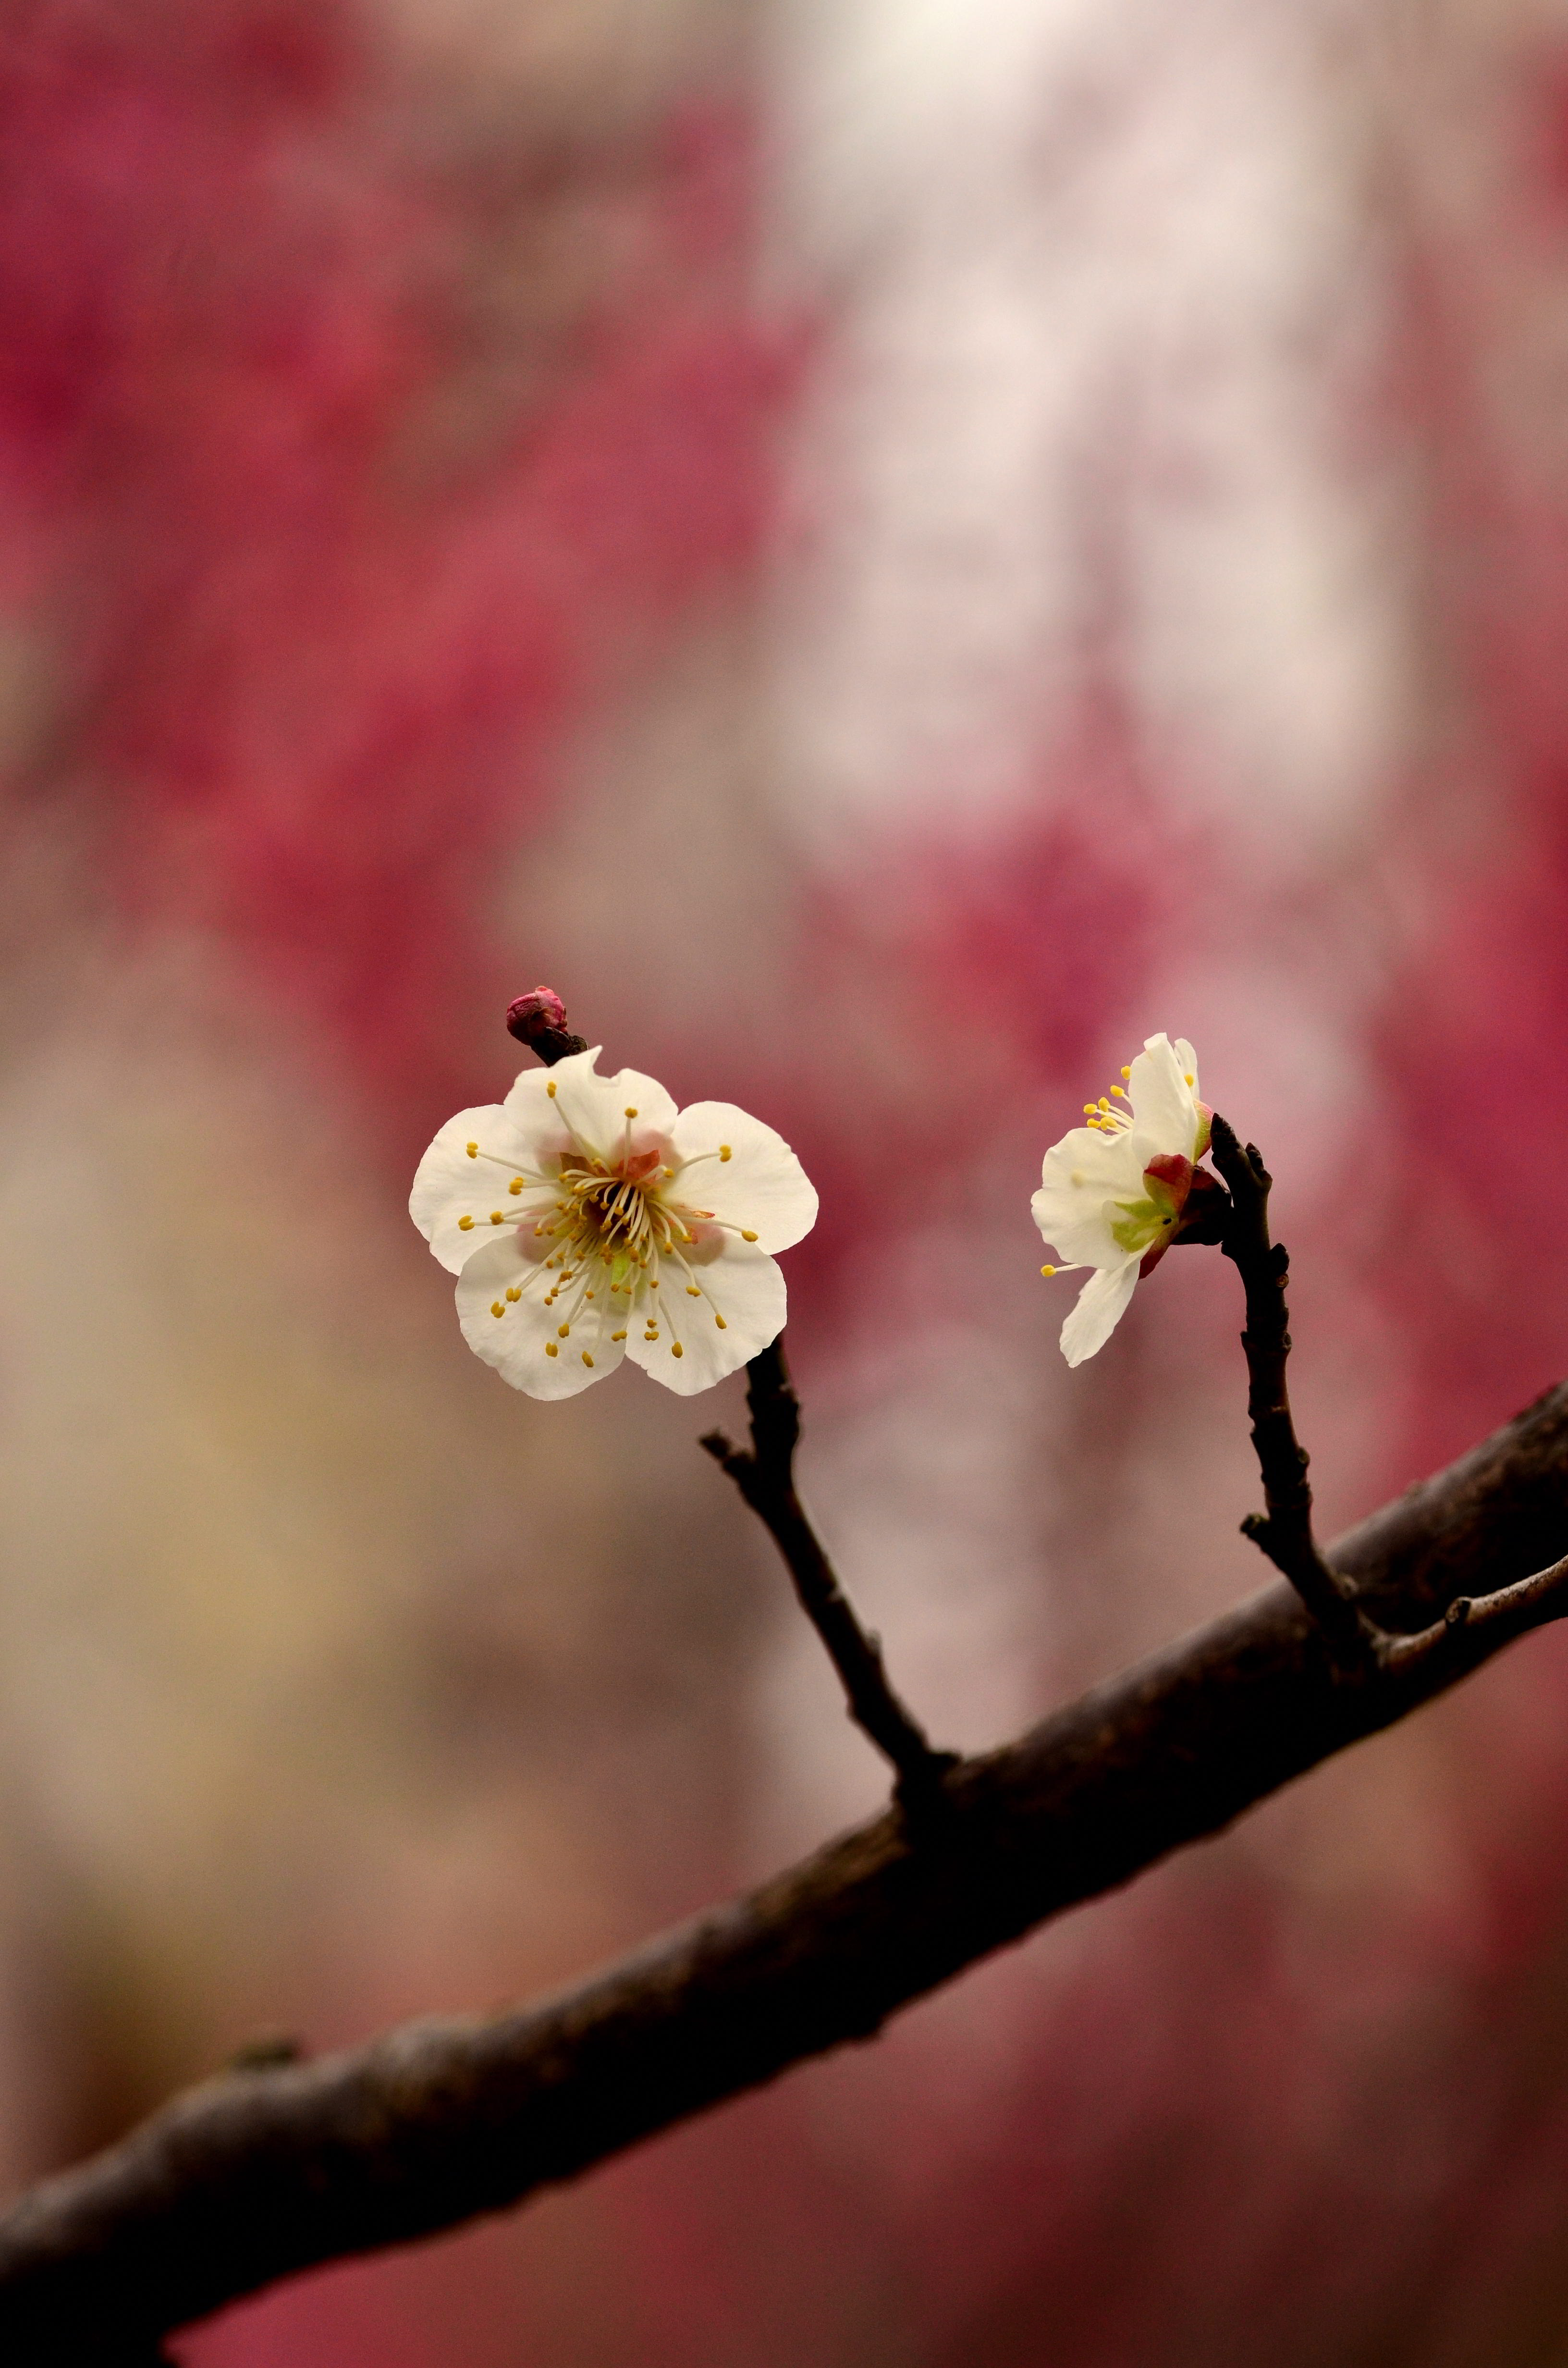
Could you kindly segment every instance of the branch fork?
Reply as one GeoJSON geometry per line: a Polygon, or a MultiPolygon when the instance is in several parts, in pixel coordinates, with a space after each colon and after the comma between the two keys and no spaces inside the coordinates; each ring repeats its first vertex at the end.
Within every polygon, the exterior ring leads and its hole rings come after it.
{"type": "Polygon", "coordinates": [[[1441,1650],[1465,1630],[1526,1617],[1554,1600],[1568,1581],[1568,1558],[1478,1599],[1461,1595],[1449,1605],[1441,1618],[1416,1633],[1391,1633],[1373,1621],[1358,1600],[1356,1585],[1324,1556],[1314,1539],[1307,1453],[1297,1438],[1287,1389],[1286,1369],[1291,1345],[1286,1292],[1290,1257],[1283,1244],[1270,1241],[1267,1207],[1272,1179],[1255,1144],[1242,1143],[1221,1116],[1211,1117],[1211,1156],[1229,1192],[1229,1212],[1221,1223],[1207,1210],[1205,1228],[1186,1237],[1214,1240],[1237,1267],[1245,1291],[1246,1324],[1242,1338],[1249,1375],[1248,1414],[1265,1495],[1266,1511],[1246,1516],[1240,1527],[1296,1589],[1316,1624],[1341,1675],[1372,1677],[1407,1670],[1441,1650]]]}

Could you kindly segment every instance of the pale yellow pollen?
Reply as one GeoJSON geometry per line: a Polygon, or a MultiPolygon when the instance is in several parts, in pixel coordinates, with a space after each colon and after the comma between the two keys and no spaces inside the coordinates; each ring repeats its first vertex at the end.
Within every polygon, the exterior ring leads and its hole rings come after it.
{"type": "Polygon", "coordinates": [[[472,1214],[462,1214],[458,1221],[460,1230],[467,1231],[472,1228],[474,1220],[472,1214]]]}
{"type": "Polygon", "coordinates": [[[501,1300],[491,1304],[491,1312],[494,1316],[499,1318],[505,1314],[505,1304],[501,1300]]]}
{"type": "Polygon", "coordinates": [[[564,1338],[570,1336],[570,1323],[563,1323],[558,1329],[558,1338],[564,1338]]]}
{"type": "Polygon", "coordinates": [[[732,1145],[721,1144],[719,1155],[722,1163],[728,1162],[733,1156],[732,1145]]]}
{"type": "Polygon", "coordinates": [[[1058,1270],[1054,1265],[1047,1264],[1041,1266],[1040,1272],[1043,1277],[1049,1278],[1053,1276],[1058,1270]]]}
{"type": "Polygon", "coordinates": [[[557,1343],[553,1341],[548,1341],[545,1345],[545,1353],[551,1358],[556,1357],[559,1352],[557,1343]]]}
{"type": "Polygon", "coordinates": [[[624,1341],[628,1336],[625,1330],[616,1331],[611,1336],[612,1341],[624,1341]]]}
{"type": "Polygon", "coordinates": [[[592,1368],[594,1364],[594,1358],[585,1350],[582,1354],[582,1360],[585,1367],[592,1368]]]}
{"type": "Polygon", "coordinates": [[[519,1195],[524,1188],[524,1179],[518,1177],[513,1178],[509,1184],[508,1190],[514,1196],[519,1195]]]}
{"type": "Polygon", "coordinates": [[[682,1357],[684,1352],[682,1344],[677,1340],[672,1343],[671,1352],[674,1357],[678,1358],[682,1357]]]}
{"type": "Polygon", "coordinates": [[[506,1297],[508,1302],[515,1304],[520,1301],[521,1293],[520,1288],[517,1286],[509,1286],[506,1292],[506,1297]]]}
{"type": "Polygon", "coordinates": [[[557,1081],[551,1080],[547,1083],[547,1095],[551,1098],[555,1098],[557,1094],[557,1081]]]}
{"type": "Polygon", "coordinates": [[[466,1145],[466,1152],[468,1156],[475,1159],[478,1156],[479,1147],[477,1142],[469,1142],[466,1145]]]}
{"type": "Polygon", "coordinates": [[[758,1238],[757,1234],[754,1231],[743,1229],[741,1235],[741,1238],[749,1244],[755,1244],[758,1238]]]}

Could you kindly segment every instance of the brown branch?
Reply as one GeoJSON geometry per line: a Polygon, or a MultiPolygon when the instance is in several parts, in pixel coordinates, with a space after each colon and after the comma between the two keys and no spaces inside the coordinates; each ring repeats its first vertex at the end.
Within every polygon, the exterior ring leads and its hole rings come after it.
{"type": "Polygon", "coordinates": [[[957,1754],[935,1749],[890,1683],[878,1636],[863,1629],[804,1511],[794,1484],[793,1461],[801,1427],[800,1406],[788,1376],[780,1338],[749,1361],[747,1399],[752,1447],[739,1450],[721,1430],[705,1435],[700,1443],[719,1462],[776,1541],[804,1611],[834,1664],[844,1689],[849,1715],[894,1769],[898,1798],[910,1811],[934,1803],[947,1771],[958,1764],[957,1754]]]}
{"type": "Polygon", "coordinates": [[[1447,1689],[1517,1634],[1568,1611],[1568,1389],[1558,1389],[1464,1459],[1336,1542],[1333,1559],[1386,1628],[1423,1635],[1439,1624],[1442,1645],[1392,1666],[1338,1664],[1293,1591],[1277,1585],[1092,1692],[1005,1748],[961,1763],[945,1781],[945,1816],[911,1824],[894,1807],[751,1894],[684,1926],[552,2000],[489,2018],[426,2021],[317,2062],[226,2073],[173,2101],[118,2146],[31,2192],[0,2223],[0,2356],[9,2368],[123,2368],[152,2359],[153,2338],[309,2265],[425,2236],[510,2203],[832,2046],[869,2036],[897,2009],[1051,1915],[1120,1884],[1177,1847],[1211,1834],[1292,1778],[1447,1689]],[[1449,1604],[1482,1597],[1468,1619],[1442,1620],[1449,1604]]]}
{"type": "Polygon", "coordinates": [[[1291,1583],[1341,1660],[1364,1662],[1376,1649],[1375,1633],[1354,1607],[1350,1589],[1319,1551],[1313,1532],[1307,1453],[1297,1440],[1285,1376],[1290,1348],[1287,1298],[1289,1255],[1283,1244],[1270,1242],[1267,1204],[1272,1179],[1254,1144],[1243,1146],[1226,1121],[1216,1112],[1211,1118],[1211,1157],[1231,1195],[1220,1246],[1242,1276],[1245,1297],[1245,1326],[1242,1338],[1249,1375],[1248,1409],[1252,1438],[1264,1486],[1266,1513],[1245,1519],[1241,1527],[1291,1583]]]}

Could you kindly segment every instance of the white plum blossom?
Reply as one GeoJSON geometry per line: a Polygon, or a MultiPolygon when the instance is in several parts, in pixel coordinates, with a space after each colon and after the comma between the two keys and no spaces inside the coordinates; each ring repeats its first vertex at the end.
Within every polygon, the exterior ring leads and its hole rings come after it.
{"type": "Polygon", "coordinates": [[[631,1069],[599,1077],[597,1047],[520,1074],[503,1103],[463,1110],[444,1125],[419,1163],[409,1211],[437,1258],[458,1277],[455,1298],[465,1339],[515,1387],[540,1399],[570,1397],[615,1368],[625,1354],[676,1394],[694,1395],[734,1371],[776,1338],[786,1321],[786,1284],[773,1255],[799,1241],[814,1224],[818,1198],[790,1146],[771,1129],[732,1104],[706,1100],[680,1110],[659,1083],[631,1069]]]}
{"type": "Polygon", "coordinates": [[[1140,1275],[1149,1272],[1171,1242],[1191,1189],[1196,1165],[1209,1145],[1210,1112],[1198,1098],[1198,1064],[1190,1042],[1153,1035],[1110,1094],[1085,1106],[1085,1121],[1045,1153],[1041,1186],[1030,1201],[1035,1223],[1062,1263],[1041,1269],[1046,1276],[1086,1267],[1094,1269],[1062,1326],[1060,1345],[1070,1367],[1096,1353],[1120,1318],[1140,1275]]]}

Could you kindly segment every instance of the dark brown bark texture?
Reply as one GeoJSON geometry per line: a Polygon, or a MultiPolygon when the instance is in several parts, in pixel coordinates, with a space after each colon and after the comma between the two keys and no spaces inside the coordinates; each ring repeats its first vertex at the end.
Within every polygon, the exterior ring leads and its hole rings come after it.
{"type": "MultiPolygon", "coordinates": [[[[0,2356],[10,2368],[96,2368],[155,2359],[157,2336],[308,2265],[427,2235],[513,2203],[812,2055],[874,2033],[892,2013],[1047,1918],[1118,1885],[1179,1846],[1212,1834],[1292,1778],[1449,1687],[1518,1634],[1568,1607],[1557,1588],[1483,1627],[1458,1626],[1409,1667],[1337,1668],[1296,1595],[1280,1582],[1085,1696],[1006,1748],[962,1762],[945,1778],[941,1804],[911,1819],[894,1807],[745,1896],[667,1934],[560,1997],[494,2017],[415,2022],[357,2050],[304,2063],[232,2070],[176,2100],[117,2146],[25,2195],[0,2224],[0,2356]]],[[[1329,1549],[1382,1625],[1419,1629],[1458,1597],[1483,1594],[1554,1562],[1568,1550],[1568,1388],[1556,1390],[1451,1468],[1372,1517],[1329,1549]]]]}

